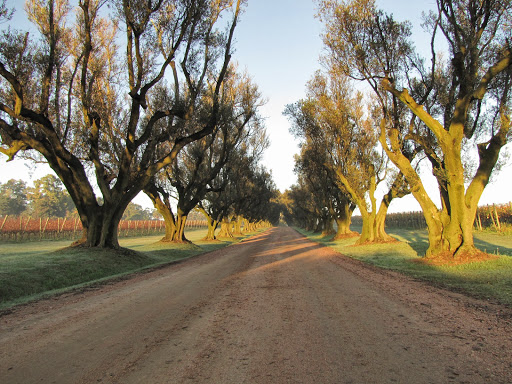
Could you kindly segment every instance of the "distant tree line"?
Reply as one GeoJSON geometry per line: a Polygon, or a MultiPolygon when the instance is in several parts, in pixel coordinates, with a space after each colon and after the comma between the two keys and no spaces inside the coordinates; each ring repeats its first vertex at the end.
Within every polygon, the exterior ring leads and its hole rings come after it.
{"type": "Polygon", "coordinates": [[[8,215],[13,216],[17,216],[26,215],[36,217],[57,217],[61,218],[70,216],[75,212],[73,203],[59,179],[52,175],[47,175],[35,181],[33,187],[28,187],[26,183],[22,180],[16,180],[12,179],[3,184],[0,184],[0,215],[4,216],[8,215]]]}
{"type": "MultiPolygon", "coordinates": [[[[72,200],[64,188],[62,182],[55,176],[50,174],[34,181],[34,187],[29,187],[25,181],[12,179],[0,185],[0,216],[30,216],[36,218],[68,218],[78,215],[72,200]]],[[[122,220],[148,220],[156,218],[154,210],[145,208],[138,204],[130,203],[125,211],[122,220]]]]}

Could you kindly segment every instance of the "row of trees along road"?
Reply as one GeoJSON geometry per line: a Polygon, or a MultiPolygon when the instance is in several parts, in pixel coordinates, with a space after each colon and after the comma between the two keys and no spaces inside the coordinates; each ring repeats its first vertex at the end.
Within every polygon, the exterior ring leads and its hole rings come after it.
{"type": "MultiPolygon", "coordinates": [[[[48,163],[62,181],[74,202],[84,229],[83,236],[78,243],[85,246],[118,247],[117,227],[125,209],[133,198],[143,190],[154,196],[168,175],[178,190],[190,189],[182,194],[177,221],[183,221],[191,204],[185,203],[205,193],[196,185],[188,187],[182,176],[181,162],[194,162],[195,151],[208,158],[207,148],[221,146],[222,138],[229,136],[226,148],[218,150],[228,152],[237,147],[237,135],[246,135],[241,125],[254,118],[253,108],[259,97],[253,94],[255,87],[231,65],[232,43],[243,1],[213,0],[80,0],[77,7],[71,7],[67,0],[29,1],[24,4],[28,17],[38,30],[38,36],[6,27],[2,30],[0,38],[0,121],[1,151],[11,159],[15,156],[38,157],[48,163]],[[245,91],[243,95],[232,96],[239,88],[245,91]],[[184,147],[195,142],[190,148],[180,155],[184,147]],[[96,196],[95,185],[100,194],[96,196]]],[[[214,169],[210,175],[200,177],[203,184],[217,172],[225,156],[221,154],[205,166],[214,169]]],[[[9,19],[9,13],[3,0],[2,19],[9,19]]],[[[182,239],[182,226],[178,222],[178,231],[182,239]]],[[[216,188],[209,188],[206,193],[214,193],[216,188]]]]}
{"type": "Polygon", "coordinates": [[[296,164],[300,182],[285,197],[294,203],[292,215],[309,227],[333,217],[338,221],[350,214],[355,205],[359,207],[363,221],[363,232],[359,242],[385,241],[384,220],[387,207],[391,199],[411,192],[421,206],[428,227],[429,243],[426,257],[446,256],[472,259],[479,254],[473,243],[473,224],[479,199],[494,170],[500,166],[498,160],[501,148],[510,140],[511,113],[512,55],[512,1],[437,0],[435,9],[424,15],[424,27],[431,37],[429,44],[430,57],[425,59],[416,52],[411,37],[411,23],[394,21],[393,16],[377,8],[374,0],[325,1],[319,2],[319,16],[325,27],[323,38],[327,53],[322,59],[324,67],[307,85],[307,98],[287,107],[286,112],[293,124],[292,132],[302,139],[302,150],[296,164]],[[420,174],[425,162],[429,164],[438,186],[441,204],[439,209],[427,192],[420,174]],[[378,183],[385,180],[388,189],[378,210],[374,194],[378,183]],[[370,92],[364,103],[361,95],[352,91],[358,83],[364,83],[370,92]]]}
{"type": "MultiPolygon", "coordinates": [[[[188,214],[201,203],[201,210],[210,224],[223,218],[228,219],[227,212],[210,216],[204,208],[206,198],[216,194],[228,195],[230,191],[228,185],[238,181],[233,178],[241,179],[243,172],[253,172],[260,158],[261,152],[268,146],[263,125],[257,111],[262,102],[257,88],[248,76],[234,73],[227,78],[222,87],[220,96],[222,104],[217,131],[187,146],[180,152],[171,166],[157,176],[146,186],[145,191],[166,222],[166,234],[163,241],[185,242],[184,230],[188,214]],[[174,194],[177,201],[176,215],[173,212],[169,197],[174,194]],[[239,169],[240,163],[245,163],[246,169],[239,169]]],[[[212,229],[213,233],[209,233],[208,239],[212,239],[215,229],[212,229]]],[[[246,217],[251,212],[245,212],[246,217]]],[[[252,199],[250,195],[245,199],[252,199]]]]}

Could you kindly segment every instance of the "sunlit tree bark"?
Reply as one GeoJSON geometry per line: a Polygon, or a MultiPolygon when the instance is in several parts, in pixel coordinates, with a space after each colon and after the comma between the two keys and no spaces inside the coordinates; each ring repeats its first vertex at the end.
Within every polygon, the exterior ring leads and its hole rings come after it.
{"type": "MultiPolygon", "coordinates": [[[[358,206],[362,219],[362,233],[356,244],[395,241],[385,231],[384,225],[387,208],[393,198],[402,196],[407,193],[406,183],[400,173],[393,175],[388,165],[388,159],[384,152],[378,149],[378,126],[371,117],[364,117],[364,107],[362,95],[350,92],[352,85],[346,76],[334,67],[325,74],[318,72],[308,84],[308,98],[288,108],[287,113],[292,119],[294,129],[305,142],[301,160],[319,163],[319,168],[311,173],[319,176],[324,184],[330,177],[334,179],[336,186],[358,206]],[[388,181],[392,178],[392,188],[386,195],[386,201],[377,209],[376,191],[379,184],[388,181]],[[327,168],[325,172],[321,172],[321,168],[327,168]]],[[[324,203],[325,207],[329,208],[329,203],[324,203]]],[[[321,185],[320,180],[316,184],[321,185]]],[[[326,186],[321,187],[325,190],[326,186]]]]}
{"type": "Polygon", "coordinates": [[[429,246],[426,257],[444,256],[469,260],[479,255],[473,240],[473,226],[478,202],[498,161],[500,150],[508,141],[510,126],[511,42],[510,18],[512,3],[499,1],[441,0],[436,1],[437,9],[426,16],[425,23],[432,37],[431,45],[432,59],[429,67],[413,53],[409,39],[411,27],[405,23],[400,23],[376,8],[374,1],[368,0],[322,2],[321,13],[326,26],[325,42],[330,51],[329,57],[340,65],[346,74],[370,84],[381,104],[382,116],[380,141],[389,157],[404,175],[425,216],[429,232],[429,246]],[[442,204],[439,209],[427,193],[416,167],[403,152],[403,142],[411,141],[420,146],[431,165],[438,184],[442,204]],[[394,114],[400,104],[411,112],[409,129],[404,129],[394,114]],[[477,172],[469,172],[471,164],[463,159],[463,151],[473,151],[477,172]],[[441,60],[437,40],[443,40],[448,46],[448,60],[441,60]]]}

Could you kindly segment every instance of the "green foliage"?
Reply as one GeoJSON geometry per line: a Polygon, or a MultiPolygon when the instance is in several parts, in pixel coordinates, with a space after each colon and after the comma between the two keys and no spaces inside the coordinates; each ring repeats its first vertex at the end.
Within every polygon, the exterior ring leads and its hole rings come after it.
{"type": "Polygon", "coordinates": [[[35,187],[27,189],[27,199],[28,197],[31,215],[35,217],[65,217],[74,210],[74,205],[68,193],[64,190],[62,182],[54,175],[49,174],[33,182],[35,187]]]}
{"type": "Polygon", "coordinates": [[[132,202],[130,202],[127,207],[122,216],[122,220],[150,220],[154,218],[154,210],[148,208],[147,210],[140,205],[132,202]]]}
{"type": "Polygon", "coordinates": [[[24,181],[11,179],[5,183],[0,185],[0,215],[13,215],[17,216],[21,214],[26,210],[27,204],[26,184],[24,181]]]}
{"type": "MultiPolygon", "coordinates": [[[[80,241],[91,247],[118,248],[116,230],[123,212],[131,201],[160,170],[172,163],[184,146],[215,132],[226,115],[225,95],[221,94],[234,67],[230,65],[235,28],[245,1],[239,0],[235,2],[171,0],[153,2],[129,1],[52,1],[26,0],[25,11],[36,32],[26,32],[8,27],[0,29],[0,151],[11,159],[32,149],[33,154],[49,164],[67,188],[82,220],[84,234],[80,241]],[[98,197],[103,197],[105,204],[98,204],[98,197]]],[[[10,10],[3,6],[6,1],[0,0],[0,21],[8,19],[10,10]]],[[[52,205],[52,209],[63,208],[63,204],[52,205]]],[[[21,12],[21,0],[15,8],[21,12]]]]}
{"type": "Polygon", "coordinates": [[[14,9],[9,9],[6,4],[6,0],[2,0],[1,2],[0,0],[0,23],[8,21],[13,18],[12,17],[14,12],[14,9]]]}

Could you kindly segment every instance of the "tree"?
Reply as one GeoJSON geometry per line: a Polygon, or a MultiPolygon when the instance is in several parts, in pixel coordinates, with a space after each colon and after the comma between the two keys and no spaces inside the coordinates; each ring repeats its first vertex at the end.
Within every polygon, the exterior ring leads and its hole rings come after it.
{"type": "MultiPolygon", "coordinates": [[[[303,184],[311,194],[309,198],[313,203],[314,209],[319,217],[318,221],[321,225],[322,232],[325,237],[335,233],[334,240],[355,236],[356,233],[350,230],[352,213],[356,207],[347,193],[338,184],[336,173],[333,167],[327,166],[329,160],[325,148],[314,144],[314,141],[306,139],[306,142],[301,144],[301,155],[295,158],[295,171],[303,184]],[[333,224],[334,220],[336,223],[336,231],[334,231],[333,224]]],[[[301,196],[295,193],[294,198],[301,196]]],[[[295,203],[300,205],[299,200],[295,203]]]]}
{"type": "MultiPolygon", "coordinates": [[[[395,241],[385,231],[384,224],[388,206],[393,198],[403,196],[408,193],[402,174],[393,172],[388,166],[388,160],[384,152],[378,148],[378,125],[376,126],[370,116],[364,118],[365,108],[362,93],[353,94],[351,91],[352,85],[347,77],[333,67],[324,73],[318,72],[308,84],[307,99],[288,107],[287,112],[292,121],[294,132],[306,142],[302,157],[308,157],[310,162],[316,163],[319,169],[310,173],[318,179],[315,184],[325,183],[329,179],[334,180],[335,185],[345,196],[345,206],[340,212],[344,212],[347,217],[350,201],[359,207],[363,223],[361,236],[357,243],[362,244],[376,242],[395,241]],[[382,201],[378,210],[375,193],[379,184],[387,181],[391,187],[382,201]],[[323,167],[325,176],[317,177],[322,174],[323,167]]],[[[326,206],[333,213],[334,208],[330,202],[326,206]]],[[[302,159],[303,164],[308,159],[302,159]]]]}
{"type": "Polygon", "coordinates": [[[230,238],[234,236],[231,230],[232,220],[240,216],[245,220],[246,229],[254,229],[254,224],[267,218],[270,213],[268,203],[275,193],[275,188],[270,174],[257,164],[263,151],[268,145],[264,131],[255,131],[260,133],[252,136],[250,140],[233,152],[228,162],[211,183],[212,188],[199,204],[199,209],[207,219],[208,225],[208,233],[205,240],[216,240],[215,231],[220,224],[221,228],[217,237],[230,238]]]}
{"type": "MultiPolygon", "coordinates": [[[[208,223],[208,233],[205,240],[216,240],[215,231],[220,224],[219,237],[232,237],[231,225],[232,219],[239,224],[243,218],[247,224],[245,228],[249,228],[249,217],[244,217],[244,209],[260,200],[254,199],[250,192],[253,179],[257,170],[264,151],[269,145],[264,126],[258,117],[252,123],[249,132],[230,154],[227,162],[215,178],[211,180],[209,191],[199,203],[198,207],[205,217],[208,223]]],[[[271,179],[271,174],[265,176],[271,179]]]]}
{"type": "Polygon", "coordinates": [[[130,202],[127,207],[123,214],[122,220],[153,220],[153,211],[150,209],[144,209],[141,205],[130,202]]]}
{"type": "Polygon", "coordinates": [[[9,9],[6,4],[6,0],[2,0],[0,3],[0,23],[2,22],[6,22],[12,19],[13,13],[14,13],[14,9],[9,9]]]}
{"type": "Polygon", "coordinates": [[[229,191],[226,194],[226,189],[229,183],[229,178],[231,173],[231,169],[225,166],[211,183],[217,186],[216,187],[207,192],[203,198],[198,204],[198,209],[204,216],[207,222],[207,234],[203,240],[208,241],[214,241],[218,239],[215,233],[220,223],[228,213],[231,207],[231,201],[229,191]]]}
{"type": "Polygon", "coordinates": [[[74,210],[73,202],[68,194],[63,188],[63,183],[55,176],[50,174],[34,181],[34,188],[27,188],[27,198],[29,202],[29,207],[32,215],[36,217],[65,217],[74,210]]]}
{"type": "Polygon", "coordinates": [[[320,12],[326,24],[325,41],[330,51],[330,58],[341,64],[347,74],[370,84],[381,104],[382,114],[380,141],[390,159],[402,172],[421,207],[427,223],[429,235],[428,257],[444,257],[470,260],[480,255],[474,246],[472,228],[479,199],[498,161],[500,150],[508,142],[510,127],[510,91],[512,68],[510,16],[512,12],[512,2],[506,1],[437,0],[437,10],[430,13],[425,22],[432,37],[431,46],[432,57],[430,67],[413,52],[408,24],[395,22],[392,17],[377,9],[372,0],[356,0],[344,2],[322,2],[320,12]],[[420,146],[431,166],[438,185],[442,208],[437,207],[427,192],[415,166],[404,154],[402,143],[411,141],[420,146]],[[399,103],[411,112],[409,129],[401,130],[393,110],[399,103]],[[475,172],[470,172],[470,165],[462,159],[464,151],[469,149],[474,152],[477,163],[475,172]],[[443,60],[437,45],[441,39],[448,45],[448,60],[443,60]]]}
{"type": "Polygon", "coordinates": [[[253,137],[264,134],[264,127],[258,114],[258,107],[262,104],[260,95],[257,88],[246,74],[238,74],[233,66],[225,81],[221,91],[221,116],[216,130],[210,135],[189,145],[178,155],[173,164],[159,176],[165,180],[154,179],[156,185],[146,187],[147,193],[159,210],[171,210],[170,204],[163,203],[170,193],[168,187],[176,192],[177,198],[176,216],[170,211],[162,214],[166,223],[166,235],[162,241],[186,242],[184,231],[188,215],[212,188],[211,182],[228,163],[236,149],[242,145],[251,146],[250,141],[253,137]]]}
{"type": "Polygon", "coordinates": [[[334,234],[334,214],[332,202],[331,179],[327,169],[323,165],[325,159],[324,152],[313,146],[306,143],[301,145],[301,155],[295,157],[295,165],[294,170],[297,175],[304,180],[312,194],[315,210],[319,218],[318,223],[315,230],[319,232],[322,231],[323,236],[328,236],[334,234]]]}
{"type": "Polygon", "coordinates": [[[125,208],[159,171],[171,164],[184,146],[214,132],[220,117],[220,93],[231,57],[233,35],[243,1],[195,0],[152,0],[144,2],[132,0],[112,0],[114,16],[104,18],[101,8],[107,2],[100,0],[80,0],[74,28],[66,28],[66,16],[71,8],[65,0],[51,0],[44,4],[35,0],[27,3],[29,18],[37,24],[41,37],[40,43],[33,43],[27,34],[6,30],[0,40],[0,134],[3,146],[0,150],[11,159],[21,151],[34,151],[40,154],[63,182],[76,206],[84,229],[79,245],[118,248],[117,227],[125,208]],[[123,40],[126,44],[123,56],[117,44],[120,29],[126,32],[123,40]],[[93,183],[87,176],[92,173],[101,194],[101,199],[96,196],[93,183]],[[221,17],[230,11],[232,15],[230,22],[221,17]],[[201,124],[187,124],[194,116],[201,124]]]}
{"type": "Polygon", "coordinates": [[[237,194],[238,198],[234,201],[233,208],[233,212],[235,220],[235,234],[241,234],[240,229],[236,223],[244,222],[246,226],[246,231],[254,231],[257,227],[259,223],[266,223],[263,225],[268,225],[279,221],[279,215],[276,216],[277,209],[275,202],[278,196],[278,191],[275,186],[272,176],[263,166],[259,166],[252,172],[246,172],[243,179],[237,183],[237,194]]]}
{"type": "Polygon", "coordinates": [[[27,187],[25,182],[21,180],[10,179],[10,180],[3,184],[0,184],[0,214],[5,215],[13,215],[17,216],[21,214],[26,211],[27,205],[27,187]]]}
{"type": "Polygon", "coordinates": [[[317,209],[314,205],[314,196],[310,191],[307,184],[304,181],[304,177],[298,174],[298,184],[292,185],[288,193],[288,195],[292,202],[291,209],[291,214],[292,222],[308,231],[312,231],[316,226],[318,219],[316,215],[317,209]]]}

